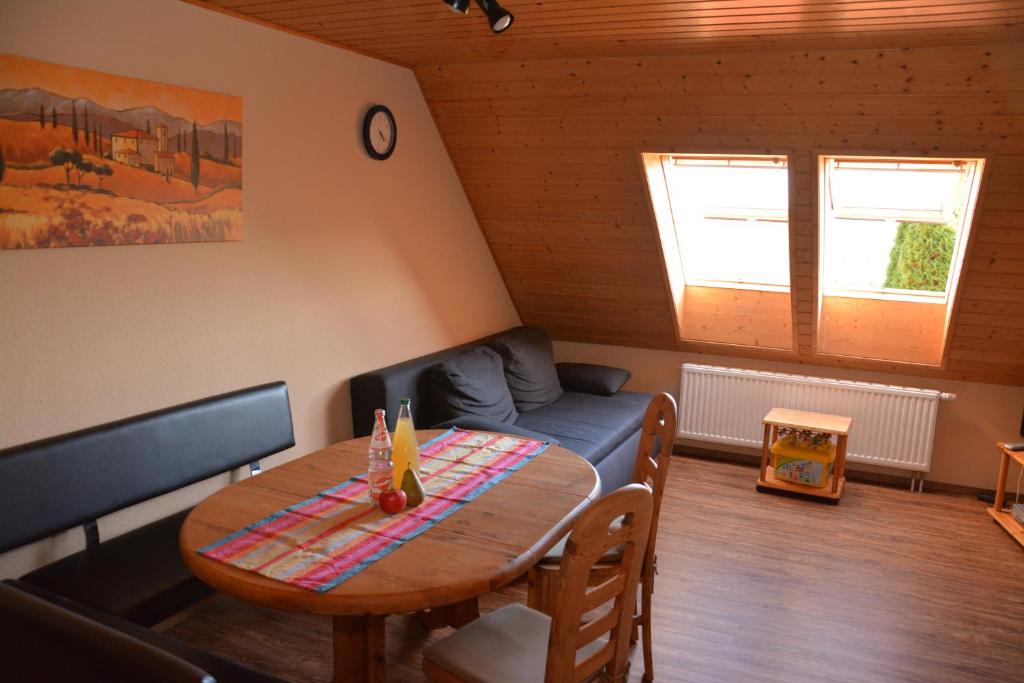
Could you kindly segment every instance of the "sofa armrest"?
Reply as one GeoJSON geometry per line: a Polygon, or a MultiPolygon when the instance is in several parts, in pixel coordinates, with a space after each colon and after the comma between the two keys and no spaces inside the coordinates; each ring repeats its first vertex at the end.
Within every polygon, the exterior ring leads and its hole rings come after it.
{"type": "Polygon", "coordinates": [[[564,390],[608,396],[614,395],[631,378],[631,373],[625,369],[595,364],[562,362],[556,365],[560,382],[564,390]]]}
{"type": "Polygon", "coordinates": [[[433,429],[445,429],[456,427],[461,429],[505,433],[545,442],[555,446],[561,446],[560,442],[554,437],[517,426],[512,423],[505,423],[478,416],[467,415],[433,425],[433,429]]]}

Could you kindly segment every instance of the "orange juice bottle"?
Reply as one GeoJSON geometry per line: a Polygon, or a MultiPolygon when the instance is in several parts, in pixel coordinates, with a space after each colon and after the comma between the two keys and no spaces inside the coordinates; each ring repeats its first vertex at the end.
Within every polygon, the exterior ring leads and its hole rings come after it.
{"type": "Polygon", "coordinates": [[[392,441],[393,483],[395,491],[401,488],[402,478],[407,468],[411,468],[415,473],[419,474],[419,450],[410,408],[410,399],[404,397],[401,401],[394,434],[392,441]]]}

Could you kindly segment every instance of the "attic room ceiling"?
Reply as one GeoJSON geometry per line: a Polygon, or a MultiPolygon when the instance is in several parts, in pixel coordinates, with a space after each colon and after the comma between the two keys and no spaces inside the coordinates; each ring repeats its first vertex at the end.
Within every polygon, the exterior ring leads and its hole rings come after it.
{"type": "Polygon", "coordinates": [[[1024,2],[1017,0],[508,0],[502,4],[516,16],[515,23],[504,35],[492,35],[479,8],[472,3],[468,16],[453,13],[441,0],[187,0],[198,4],[240,15],[407,66],[416,66],[483,61],[666,54],[720,49],[813,48],[855,43],[862,47],[890,44],[897,38],[901,45],[945,44],[1024,35],[1024,2]]]}

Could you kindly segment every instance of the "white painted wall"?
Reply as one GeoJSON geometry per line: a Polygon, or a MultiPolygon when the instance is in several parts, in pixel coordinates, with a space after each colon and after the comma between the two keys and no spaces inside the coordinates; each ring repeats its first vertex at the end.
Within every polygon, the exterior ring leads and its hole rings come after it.
{"type": "MultiPolygon", "coordinates": [[[[926,479],[966,486],[994,489],[999,458],[994,442],[1019,440],[1021,413],[1024,408],[1024,387],[953,381],[739,358],[622,347],[564,342],[555,342],[556,360],[606,364],[630,369],[633,376],[625,388],[637,391],[666,391],[678,399],[681,364],[689,362],[809,375],[928,388],[957,394],[957,400],[939,402],[932,468],[926,479]]],[[[686,441],[684,443],[706,448],[751,453],[755,452],[735,447],[686,441]]],[[[849,469],[867,468],[862,464],[850,463],[849,469]]]]}
{"type": "MultiPolygon", "coordinates": [[[[81,248],[0,252],[0,448],[279,378],[289,383],[297,447],[268,460],[271,466],[351,435],[347,377],[518,324],[518,318],[473,216],[412,71],[172,0],[5,0],[0,5],[0,51],[41,60],[240,96],[244,99],[244,241],[227,243],[81,248]],[[361,150],[362,113],[375,102],[390,105],[400,126],[397,151],[386,163],[372,160],[361,150]]],[[[193,504],[229,479],[222,477],[100,520],[101,535],[108,536],[193,504]]],[[[0,556],[0,576],[15,576],[82,546],[81,530],[0,556]]]]}

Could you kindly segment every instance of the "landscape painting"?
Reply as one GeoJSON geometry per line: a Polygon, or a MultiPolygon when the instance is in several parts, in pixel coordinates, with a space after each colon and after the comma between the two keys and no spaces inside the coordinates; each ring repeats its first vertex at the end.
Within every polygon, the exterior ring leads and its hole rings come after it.
{"type": "Polygon", "coordinates": [[[0,249],[142,244],[242,240],[242,99],[237,97],[123,77],[0,54],[0,249]]]}

